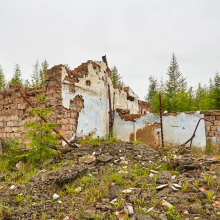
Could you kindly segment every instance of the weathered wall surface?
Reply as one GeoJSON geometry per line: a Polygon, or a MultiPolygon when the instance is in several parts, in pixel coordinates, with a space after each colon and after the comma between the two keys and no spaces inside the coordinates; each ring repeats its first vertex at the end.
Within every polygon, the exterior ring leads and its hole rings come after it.
{"type": "MultiPolygon", "coordinates": [[[[112,84],[111,73],[109,69],[104,62],[96,61],[89,61],[82,67],[78,67],[79,73],[78,71],[77,78],[75,73],[71,71],[66,70],[64,66],[62,69],[62,80],[61,78],[62,90],[61,92],[62,96],[62,104],[63,108],[67,109],[71,109],[71,102],[75,101],[76,97],[80,97],[84,102],[82,110],[79,113],[77,124],[76,134],[74,134],[72,138],[76,137],[82,137],[88,135],[91,131],[96,130],[94,137],[101,136],[99,137],[108,135],[109,131],[109,117],[108,113],[109,109],[109,105],[108,84],[110,87],[112,108],[113,110],[113,102],[114,104],[114,108],[129,109],[129,112],[135,114],[139,113],[139,103],[137,98],[134,92],[128,87],[123,88],[123,89],[119,86],[115,86],[112,84]],[[72,90],[70,84],[73,76],[75,77],[74,84],[72,90]]],[[[143,101],[142,108],[145,109],[144,103],[143,101]]],[[[149,111],[149,105],[148,108],[149,111]]]]}
{"type": "MultiPolygon", "coordinates": [[[[15,137],[21,137],[25,132],[24,128],[22,127],[23,123],[30,122],[34,119],[29,115],[30,112],[28,104],[20,94],[18,90],[15,86],[10,86],[10,88],[8,89],[4,89],[0,90],[0,138],[3,137],[3,138],[8,137],[12,138],[15,137]]],[[[39,95],[40,92],[43,96],[45,91],[41,89],[43,88],[23,88],[24,92],[28,95],[31,102],[37,107],[36,102],[34,98],[39,95]]],[[[41,106],[44,107],[46,106],[41,106]]]]}
{"type": "Polygon", "coordinates": [[[123,141],[133,141],[138,139],[139,137],[145,143],[151,146],[158,142],[158,140],[160,136],[160,130],[158,126],[158,124],[160,120],[159,116],[155,114],[148,114],[144,116],[136,115],[136,117],[131,117],[135,115],[130,115],[130,117],[120,117],[118,113],[116,113],[115,118],[113,130],[115,135],[117,137],[123,141]]]}
{"type": "Polygon", "coordinates": [[[214,143],[219,144],[220,142],[220,110],[215,110],[217,111],[201,111],[202,115],[203,113],[206,119],[211,121],[215,123],[213,124],[211,123],[206,121],[205,123],[206,129],[206,140],[211,142],[214,143]]]}
{"type": "MultiPolygon", "coordinates": [[[[176,116],[163,116],[163,125],[164,141],[173,145],[178,144],[176,145],[180,145],[187,141],[188,139],[192,137],[193,133],[200,118],[204,118],[204,115],[199,112],[197,112],[193,114],[187,114],[183,113],[179,114],[176,116]]],[[[199,148],[202,150],[204,150],[206,143],[205,123],[204,120],[201,120],[192,143],[192,146],[199,148]]],[[[189,142],[186,146],[190,146],[189,142]]]]}
{"type": "MultiPolygon", "coordinates": [[[[136,115],[136,119],[132,120],[131,116],[126,116],[126,115],[119,117],[119,115],[117,114],[114,125],[114,131],[116,136],[121,139],[125,141],[134,140],[140,138],[143,142],[152,146],[152,145],[160,143],[161,137],[160,123],[160,119],[158,114],[149,114],[142,116],[136,115]]],[[[191,137],[200,118],[204,118],[204,114],[201,114],[201,112],[193,112],[189,114],[184,113],[176,114],[167,114],[163,116],[163,126],[164,142],[169,144],[176,145],[180,145],[187,141],[191,137]]],[[[192,143],[193,146],[204,150],[206,143],[206,135],[205,124],[204,120],[201,120],[197,130],[196,135],[192,143]]],[[[217,127],[208,125],[211,126],[207,129],[216,129],[217,133],[217,127]]],[[[217,124],[217,122],[214,123],[217,124]]]]}
{"type": "MultiPolygon", "coordinates": [[[[151,109],[151,105],[149,103],[138,101],[138,100],[134,92],[128,87],[122,88],[119,86],[114,86],[112,83],[111,72],[104,62],[96,61],[89,61],[72,70],[68,70],[64,65],[58,65],[48,70],[45,79],[45,86],[41,88],[22,88],[25,94],[29,97],[31,102],[35,105],[34,97],[37,97],[40,93],[46,97],[46,103],[43,107],[53,107],[53,112],[48,121],[60,123],[60,126],[56,129],[59,131],[70,141],[76,137],[82,137],[94,132],[94,136],[107,136],[109,132],[109,101],[108,86],[110,86],[112,109],[114,104],[114,109],[119,108],[126,112],[133,114],[137,114],[141,112],[147,113],[151,109]]],[[[20,137],[26,132],[22,126],[24,123],[32,121],[34,119],[29,115],[30,111],[30,108],[15,86],[11,85],[10,89],[2,90],[0,92],[0,137],[20,137]]]]}

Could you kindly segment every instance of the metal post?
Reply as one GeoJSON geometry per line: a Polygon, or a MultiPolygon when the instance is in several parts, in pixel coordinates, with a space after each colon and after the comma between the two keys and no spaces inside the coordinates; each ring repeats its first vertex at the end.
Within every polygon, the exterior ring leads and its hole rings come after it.
{"type": "Polygon", "coordinates": [[[162,116],[162,107],[161,98],[161,94],[159,94],[160,108],[160,115],[161,129],[161,135],[162,147],[164,147],[163,134],[163,129],[162,116]]]}

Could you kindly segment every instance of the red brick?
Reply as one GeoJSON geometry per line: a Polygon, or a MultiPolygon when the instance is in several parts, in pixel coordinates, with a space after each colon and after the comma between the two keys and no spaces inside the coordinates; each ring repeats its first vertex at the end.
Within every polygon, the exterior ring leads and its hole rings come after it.
{"type": "Polygon", "coordinates": [[[210,131],[209,133],[208,131],[208,136],[215,136],[215,132],[214,131],[210,131]]]}
{"type": "Polygon", "coordinates": [[[213,121],[212,120],[214,121],[215,120],[215,116],[210,116],[209,119],[209,120],[213,121]]]}
{"type": "Polygon", "coordinates": [[[70,115],[71,113],[71,118],[77,118],[78,117],[78,113],[75,111],[71,111],[70,115]]]}
{"type": "Polygon", "coordinates": [[[217,130],[217,126],[211,126],[211,131],[216,131],[217,130]]]}
{"type": "Polygon", "coordinates": [[[206,126],[206,131],[210,131],[210,126],[206,126]]]}
{"type": "Polygon", "coordinates": [[[214,125],[220,126],[218,125],[220,125],[220,121],[216,120],[214,121],[214,125]]]}
{"type": "Polygon", "coordinates": [[[208,142],[209,140],[211,143],[212,138],[210,137],[206,137],[206,141],[208,142]]]}
{"type": "Polygon", "coordinates": [[[217,142],[217,138],[216,137],[212,137],[212,143],[216,143],[217,142]]]}

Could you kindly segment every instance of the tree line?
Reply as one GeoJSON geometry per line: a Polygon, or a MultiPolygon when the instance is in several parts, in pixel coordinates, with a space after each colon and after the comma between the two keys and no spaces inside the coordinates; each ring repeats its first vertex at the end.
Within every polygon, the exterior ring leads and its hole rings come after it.
{"type": "MultiPolygon", "coordinates": [[[[7,81],[5,77],[5,75],[3,69],[0,64],[0,89],[4,88],[8,88],[9,84],[13,84],[16,83],[22,87],[36,87],[43,86],[45,83],[45,78],[46,72],[49,66],[48,62],[45,60],[40,64],[38,60],[37,60],[35,64],[33,66],[33,72],[31,76],[31,80],[27,79],[22,79],[22,75],[20,66],[17,64],[15,64],[14,68],[14,72],[13,77],[9,80],[7,81]]],[[[115,85],[119,85],[122,87],[126,86],[122,80],[122,76],[120,75],[116,66],[112,67],[114,68],[111,68],[112,74],[112,83],[115,85]]],[[[68,70],[71,67],[67,64],[64,64],[68,70]]]]}
{"type": "Polygon", "coordinates": [[[13,75],[11,79],[7,81],[5,77],[5,75],[2,67],[0,64],[0,89],[4,88],[8,88],[9,84],[13,84],[17,83],[19,86],[24,87],[36,87],[43,86],[45,83],[45,78],[46,72],[49,66],[48,62],[45,60],[40,64],[38,60],[37,60],[35,64],[33,66],[33,72],[31,76],[31,80],[27,79],[22,79],[22,75],[20,66],[16,63],[14,67],[13,75]]]}
{"type": "Polygon", "coordinates": [[[208,84],[203,85],[199,82],[197,88],[189,87],[187,86],[187,82],[183,75],[179,70],[179,66],[175,54],[173,53],[171,61],[167,71],[167,80],[164,81],[163,78],[159,81],[153,76],[149,76],[149,87],[146,95],[144,99],[152,104],[152,112],[157,113],[159,112],[160,105],[159,102],[159,92],[162,97],[162,103],[163,111],[165,110],[171,113],[187,111],[208,110],[215,110],[220,109],[220,75],[217,71],[213,78],[210,78],[208,84]]]}

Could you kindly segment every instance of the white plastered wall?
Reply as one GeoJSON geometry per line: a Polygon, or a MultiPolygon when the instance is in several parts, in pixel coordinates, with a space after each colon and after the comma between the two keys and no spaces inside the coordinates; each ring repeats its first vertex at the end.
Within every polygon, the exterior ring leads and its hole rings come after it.
{"type": "MultiPolygon", "coordinates": [[[[112,82],[106,71],[107,67],[105,63],[100,61],[92,61],[88,65],[88,75],[78,79],[80,81],[75,83],[75,92],[74,94],[69,91],[69,82],[64,77],[68,75],[66,71],[65,67],[62,67],[62,75],[61,79],[62,89],[62,106],[68,109],[70,108],[70,101],[75,99],[76,96],[81,96],[84,101],[84,106],[79,114],[76,136],[81,137],[88,135],[92,130],[96,129],[94,136],[95,137],[107,136],[109,132],[109,118],[108,114],[109,110],[109,104],[108,85],[110,85],[111,96],[112,110],[113,108],[113,104],[114,92],[115,94],[115,108],[129,109],[131,113],[136,114],[138,113],[138,100],[135,95],[133,91],[129,88],[129,95],[135,97],[134,101],[127,100],[127,94],[124,90],[114,89],[112,82]],[[98,68],[94,70],[92,64],[92,62],[97,63],[100,67],[100,71],[98,68]],[[90,86],[85,84],[88,79],[91,83],[90,86]]],[[[71,138],[72,140],[75,136],[71,138]]]]}
{"type": "MultiPolygon", "coordinates": [[[[200,118],[204,118],[204,115],[197,112],[193,114],[188,114],[182,113],[175,116],[163,116],[163,128],[164,142],[169,144],[176,145],[180,145],[186,142],[192,136],[198,122],[200,118]]],[[[155,123],[160,123],[160,119],[158,115],[152,114],[148,114],[137,119],[133,122],[124,120],[120,118],[118,114],[116,114],[114,125],[114,133],[117,137],[123,141],[129,141],[130,134],[135,130],[136,131],[141,128],[145,128],[148,125],[152,125],[155,123]]],[[[204,151],[206,145],[206,141],[205,124],[204,120],[201,120],[192,143],[192,146],[197,148],[204,151]]],[[[160,127],[154,130],[160,135],[160,127]]],[[[188,144],[185,146],[189,146],[189,142],[188,144]]]]}

